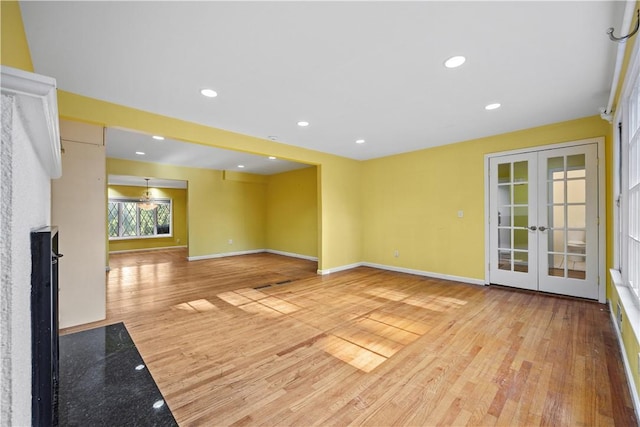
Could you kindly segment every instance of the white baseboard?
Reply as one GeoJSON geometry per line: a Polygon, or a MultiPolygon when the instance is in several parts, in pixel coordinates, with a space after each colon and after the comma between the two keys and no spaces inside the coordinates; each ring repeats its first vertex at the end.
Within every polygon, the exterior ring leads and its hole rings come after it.
{"type": "Polygon", "coordinates": [[[109,254],[118,254],[124,253],[143,252],[150,251],[163,250],[167,250],[176,249],[187,248],[187,246],[185,245],[182,245],[178,246],[161,247],[151,248],[137,249],[125,250],[113,251],[109,251],[109,254]]]}
{"type": "Polygon", "coordinates": [[[421,270],[398,267],[374,263],[365,262],[361,265],[374,268],[410,274],[434,278],[471,284],[485,286],[484,280],[444,274],[440,273],[430,272],[421,270]]]}
{"type": "Polygon", "coordinates": [[[221,258],[231,256],[235,256],[252,254],[261,253],[271,253],[284,256],[304,259],[317,262],[319,258],[304,255],[269,249],[256,249],[254,250],[241,251],[222,253],[188,257],[186,258],[190,261],[209,259],[221,258]]]}
{"type": "MultiPolygon", "coordinates": [[[[428,277],[477,285],[485,285],[484,280],[438,273],[374,263],[364,262],[360,262],[327,269],[317,269],[318,275],[326,275],[363,266],[385,270],[428,277]]],[[[260,253],[270,253],[278,255],[303,259],[317,262],[319,258],[310,256],[271,249],[256,249],[254,250],[241,251],[186,257],[190,261],[211,259],[260,253]]],[[[187,247],[185,246],[175,247],[147,249],[149,250],[179,248],[187,247]]],[[[111,252],[112,253],[137,252],[138,250],[111,252]]]]}
{"type": "Polygon", "coordinates": [[[381,264],[366,262],[361,262],[342,266],[323,270],[318,269],[318,274],[324,275],[347,270],[363,266],[379,269],[403,273],[452,281],[484,286],[485,284],[483,279],[475,279],[466,277],[456,276],[413,269],[392,266],[381,264]]]}
{"type": "Polygon", "coordinates": [[[318,261],[318,258],[316,257],[293,253],[270,249],[266,249],[265,252],[290,257],[303,259],[311,261],[318,261]]]}
{"type": "Polygon", "coordinates": [[[615,312],[610,300],[608,300],[608,304],[610,313],[611,321],[615,330],[623,360],[628,387],[630,392],[636,414],[636,418],[638,418],[640,414],[640,397],[635,386],[629,361],[627,357],[621,332],[618,326],[615,316],[615,312]]]}
{"type": "Polygon", "coordinates": [[[337,267],[329,269],[325,269],[323,270],[319,269],[317,270],[317,274],[321,275],[325,275],[342,271],[348,270],[359,267],[363,265],[363,263],[359,262],[361,263],[356,263],[337,267]]]}
{"type": "Polygon", "coordinates": [[[221,253],[205,255],[197,256],[187,257],[188,261],[193,261],[211,259],[227,257],[234,256],[246,255],[250,254],[263,253],[267,251],[264,249],[256,249],[254,250],[241,251],[233,252],[221,253]]]}

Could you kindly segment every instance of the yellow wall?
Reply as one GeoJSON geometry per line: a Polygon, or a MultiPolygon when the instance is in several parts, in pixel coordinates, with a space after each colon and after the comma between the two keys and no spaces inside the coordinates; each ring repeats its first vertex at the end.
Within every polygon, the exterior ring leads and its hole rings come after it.
{"type": "Polygon", "coordinates": [[[315,167],[306,168],[270,176],[268,180],[266,222],[266,240],[268,249],[313,257],[317,257],[318,251],[318,227],[317,214],[318,210],[317,195],[317,172],[315,167]]]}
{"type": "MultiPolygon", "coordinates": [[[[114,126],[196,143],[264,155],[268,155],[318,166],[318,229],[320,234],[318,243],[319,269],[328,270],[361,261],[359,225],[360,204],[359,193],[359,162],[324,153],[208,127],[89,98],[58,90],[58,105],[61,118],[91,123],[107,127],[114,126]]],[[[2,64],[31,71],[33,67],[18,2],[2,0],[1,4],[2,24],[1,32],[2,48],[0,59],[2,64]]],[[[190,249],[196,253],[207,253],[212,249],[211,245],[202,245],[190,239],[190,249]]],[[[195,214],[191,220],[206,225],[209,218],[202,214],[195,214]]],[[[239,249],[234,243],[233,248],[223,247],[219,242],[213,245],[220,252],[239,249]]],[[[240,238],[240,240],[256,241],[255,238],[240,238]]],[[[233,235],[238,227],[232,227],[230,231],[233,235]]],[[[247,242],[243,242],[242,246],[253,246],[247,242]]],[[[208,231],[215,236],[215,230],[208,231]]]]}
{"type": "MultiPolygon", "coordinates": [[[[109,158],[107,162],[108,174],[136,175],[185,180],[189,182],[188,190],[180,190],[189,194],[189,212],[182,212],[185,225],[189,221],[189,256],[203,256],[222,253],[260,249],[272,249],[316,258],[318,252],[317,187],[317,174],[315,166],[269,177],[244,173],[179,167],[109,158]]],[[[141,239],[110,241],[110,251],[185,245],[188,238],[182,238],[180,244],[174,240],[181,235],[177,226],[174,230],[174,238],[141,239]]],[[[109,186],[109,196],[140,196],[140,187],[109,186]]],[[[159,197],[172,197],[176,203],[176,194],[153,193],[159,197]]],[[[179,205],[174,204],[174,211],[179,222],[179,205]]]]}
{"type": "MultiPolygon", "coordinates": [[[[172,200],[172,237],[160,237],[137,239],[109,240],[109,252],[118,251],[138,250],[169,247],[174,246],[188,246],[187,223],[187,189],[149,187],[154,198],[167,198],[172,200]]],[[[110,185],[108,188],[108,197],[121,197],[140,198],[145,190],[143,187],[135,186],[128,186],[110,185]]]]}
{"type": "Polygon", "coordinates": [[[147,176],[188,181],[187,199],[189,256],[194,257],[233,252],[261,249],[265,249],[265,218],[266,184],[259,182],[245,182],[238,180],[223,180],[223,171],[165,165],[107,158],[107,174],[147,176]],[[229,245],[229,238],[234,241],[229,245]]]}
{"type": "MultiPolygon", "coordinates": [[[[632,328],[629,317],[622,303],[622,338],[624,343],[624,347],[622,350],[625,354],[629,363],[637,392],[640,396],[640,373],[637,361],[640,353],[640,345],[632,328]]],[[[621,299],[616,286],[609,286],[610,294],[609,299],[611,302],[611,310],[613,311],[615,319],[617,305],[621,299]]]]}
{"type": "Polygon", "coordinates": [[[0,60],[2,64],[8,66],[29,71],[33,71],[33,66],[23,24],[20,7],[18,1],[10,1],[2,0],[0,3],[0,25],[1,31],[0,54],[0,60]]]}
{"type": "MultiPolygon", "coordinates": [[[[271,155],[284,159],[319,165],[318,194],[321,201],[319,215],[320,248],[318,269],[325,270],[354,263],[361,261],[360,222],[360,162],[324,153],[213,128],[101,101],[62,91],[58,91],[59,110],[62,117],[109,126],[114,126],[196,143],[264,155],[271,155]]],[[[210,253],[211,247],[201,247],[194,241],[191,229],[195,225],[190,222],[190,251],[197,253],[210,253]]],[[[189,193],[189,211],[192,212],[191,187],[189,193]]],[[[203,226],[207,226],[209,218],[200,218],[203,226]]],[[[219,252],[229,252],[228,247],[219,252]]]]}
{"type": "MultiPolygon", "coordinates": [[[[483,234],[483,155],[487,153],[606,135],[606,166],[607,266],[612,266],[612,207],[611,196],[613,169],[611,127],[597,117],[568,122],[360,163],[339,157],[212,128],[96,100],[59,90],[59,110],[62,117],[109,126],[116,126],[203,144],[267,155],[318,165],[319,249],[319,269],[326,270],[362,261],[375,262],[479,279],[483,278],[484,247],[483,234]],[[458,210],[464,210],[464,219],[455,217],[458,210]],[[401,251],[398,258],[393,257],[393,249],[401,251]]],[[[189,189],[189,210],[198,208],[190,220],[190,246],[194,253],[228,252],[224,234],[234,234],[239,225],[230,218],[226,233],[216,230],[212,221],[225,217],[216,211],[212,219],[209,208],[217,207],[207,196],[211,188],[222,189],[220,200],[233,201],[245,212],[253,204],[237,194],[236,190],[221,185],[221,173],[203,171],[193,172],[194,189],[189,189]],[[193,238],[191,228],[201,229],[214,241],[210,245],[193,238]],[[202,197],[192,203],[194,196],[202,197]]],[[[2,64],[33,71],[18,3],[3,0],[1,4],[2,64]]],[[[625,350],[631,361],[636,385],[640,384],[635,360],[639,345],[631,333],[624,334],[625,350]]],[[[153,176],[158,165],[137,165],[142,175],[153,176]]],[[[261,239],[260,235],[240,239],[247,248],[261,239]]],[[[618,298],[616,290],[609,283],[607,296],[615,302],[618,298]]],[[[121,161],[110,163],[114,171],[127,169],[121,161]]],[[[175,180],[190,173],[174,170],[175,180]]],[[[633,37],[627,47],[627,53],[636,41],[633,37]]]]}
{"type": "Polygon", "coordinates": [[[363,259],[368,262],[483,280],[485,268],[484,215],[484,155],[490,153],[601,136],[607,136],[606,144],[610,144],[608,123],[595,116],[582,119],[398,155],[368,161],[363,163],[362,189],[363,259]],[[456,215],[460,209],[465,214],[461,219],[456,215]],[[399,250],[399,257],[394,257],[394,250],[399,250]]]}

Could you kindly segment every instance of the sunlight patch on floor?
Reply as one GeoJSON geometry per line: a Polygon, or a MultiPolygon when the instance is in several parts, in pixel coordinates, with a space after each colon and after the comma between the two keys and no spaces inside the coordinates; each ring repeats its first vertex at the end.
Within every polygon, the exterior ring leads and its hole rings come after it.
{"type": "Polygon", "coordinates": [[[268,297],[263,299],[259,300],[259,303],[285,314],[289,314],[298,311],[300,307],[278,298],[272,297],[268,297]]]}
{"type": "Polygon", "coordinates": [[[187,302],[175,305],[171,308],[173,308],[184,311],[193,312],[205,312],[219,309],[213,304],[205,299],[196,300],[187,302]]]}
{"type": "Polygon", "coordinates": [[[401,302],[414,306],[434,311],[441,312],[451,309],[456,309],[463,306],[468,302],[453,298],[441,296],[427,296],[423,297],[419,296],[413,296],[415,297],[407,298],[401,302]]]}
{"type": "Polygon", "coordinates": [[[370,295],[382,298],[393,301],[399,301],[403,299],[408,297],[409,295],[403,292],[386,288],[376,287],[377,288],[370,289],[365,292],[370,295]]]}
{"type": "Polygon", "coordinates": [[[270,296],[252,288],[245,288],[227,292],[216,295],[220,299],[251,314],[263,315],[267,317],[275,317],[296,312],[302,308],[299,306],[275,297],[270,296]]]}
{"type": "Polygon", "coordinates": [[[375,334],[364,331],[357,328],[352,327],[350,328],[343,328],[333,331],[333,334],[350,342],[371,351],[388,358],[390,357],[405,346],[388,338],[381,337],[375,334]]]}
{"type": "Polygon", "coordinates": [[[414,333],[391,325],[385,324],[367,317],[368,318],[362,318],[357,320],[356,323],[358,327],[364,330],[375,334],[381,337],[390,339],[401,344],[406,345],[416,340],[420,335],[414,333]]]}
{"type": "MultiPolygon", "coordinates": [[[[399,327],[373,319],[375,317],[389,321],[399,320],[395,317],[379,313],[372,313],[364,318],[355,319],[347,324],[340,326],[333,330],[331,334],[316,343],[318,348],[335,357],[365,372],[370,372],[409,344],[418,339],[421,335],[399,327]]],[[[416,322],[406,321],[401,325],[416,328],[416,322]]]]}
{"type": "Polygon", "coordinates": [[[422,322],[409,319],[404,317],[381,311],[374,312],[367,316],[369,318],[376,321],[419,335],[423,335],[429,330],[429,326],[422,322]]]}
{"type": "Polygon", "coordinates": [[[248,313],[253,314],[260,315],[272,318],[278,317],[284,314],[273,309],[258,302],[250,302],[252,303],[245,304],[237,307],[248,313]]]}
{"type": "Polygon", "coordinates": [[[222,293],[217,295],[217,297],[226,302],[234,306],[238,306],[244,304],[252,302],[252,300],[233,291],[222,293]]]}
{"type": "Polygon", "coordinates": [[[320,339],[313,345],[332,356],[364,372],[370,372],[378,366],[387,360],[387,358],[343,339],[333,335],[328,336],[320,339]]]}
{"type": "Polygon", "coordinates": [[[254,288],[244,288],[218,294],[221,300],[250,314],[270,318],[276,318],[286,315],[328,332],[326,336],[314,343],[314,346],[336,358],[364,372],[370,372],[408,345],[414,342],[429,330],[428,324],[420,320],[406,317],[401,312],[383,311],[379,309],[382,303],[379,298],[398,304],[398,308],[411,306],[434,312],[442,312],[464,306],[467,302],[463,300],[444,296],[426,295],[411,295],[401,291],[379,287],[364,290],[368,296],[336,294],[325,296],[322,302],[302,297],[301,305],[297,305],[286,294],[273,296],[254,288]],[[333,307],[337,300],[349,309],[336,313],[333,307]],[[310,302],[311,309],[300,307],[306,302],[310,302]]]}
{"type": "Polygon", "coordinates": [[[261,292],[255,289],[251,288],[241,288],[243,289],[238,289],[234,291],[233,292],[241,295],[252,300],[259,300],[267,297],[268,295],[261,292]]]}

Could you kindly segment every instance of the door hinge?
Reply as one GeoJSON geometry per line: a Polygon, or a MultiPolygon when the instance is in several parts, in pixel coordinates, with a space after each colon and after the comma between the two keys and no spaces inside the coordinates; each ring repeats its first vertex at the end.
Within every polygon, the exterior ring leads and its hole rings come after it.
{"type": "Polygon", "coordinates": [[[490,270],[490,263],[488,263],[488,270],[490,270]]]}
{"type": "Polygon", "coordinates": [[[600,225],[600,217],[597,217],[597,225],[600,225]]]}

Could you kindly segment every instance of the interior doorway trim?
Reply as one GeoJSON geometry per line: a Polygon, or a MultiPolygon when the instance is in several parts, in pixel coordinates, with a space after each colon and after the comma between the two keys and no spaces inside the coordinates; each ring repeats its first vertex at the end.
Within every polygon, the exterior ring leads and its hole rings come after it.
{"type": "Polygon", "coordinates": [[[598,292],[598,301],[604,304],[606,300],[606,199],[605,164],[605,137],[595,137],[591,138],[561,143],[537,146],[514,150],[485,154],[484,159],[484,189],[485,207],[484,214],[485,236],[485,285],[489,285],[491,282],[489,263],[491,253],[490,248],[490,226],[489,222],[490,214],[490,202],[489,197],[490,191],[489,166],[491,158],[508,155],[529,153],[560,148],[564,148],[589,144],[597,144],[597,165],[598,181],[597,185],[598,193],[597,207],[598,211],[598,231],[597,229],[598,241],[597,245],[598,251],[598,281],[599,285],[598,292]]]}

